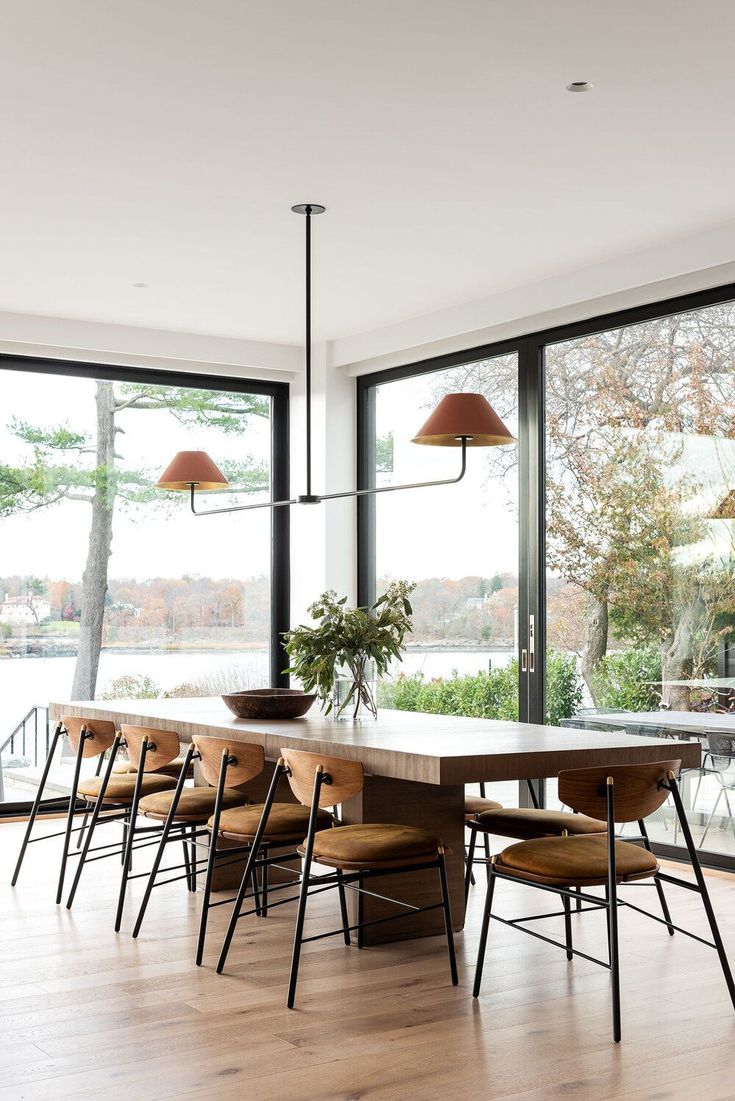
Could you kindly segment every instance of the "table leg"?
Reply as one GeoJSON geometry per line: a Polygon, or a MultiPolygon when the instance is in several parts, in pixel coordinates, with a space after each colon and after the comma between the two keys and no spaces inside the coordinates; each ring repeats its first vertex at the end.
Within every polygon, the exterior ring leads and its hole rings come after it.
{"type": "MultiPolygon", "coordinates": [[[[448,882],[454,929],[462,930],[464,922],[464,786],[441,786],[375,776],[366,777],[364,790],[342,806],[343,824],[382,823],[415,825],[436,833],[445,845],[448,882]]],[[[430,905],[440,901],[438,871],[433,870],[373,879],[365,884],[369,890],[416,905],[430,905]]],[[[373,944],[441,934],[444,928],[441,909],[366,928],[362,943],[373,944]]],[[[396,905],[363,895],[363,921],[369,921],[396,912],[396,905]]],[[[355,891],[347,891],[351,925],[357,921],[357,895],[355,891]]]]}

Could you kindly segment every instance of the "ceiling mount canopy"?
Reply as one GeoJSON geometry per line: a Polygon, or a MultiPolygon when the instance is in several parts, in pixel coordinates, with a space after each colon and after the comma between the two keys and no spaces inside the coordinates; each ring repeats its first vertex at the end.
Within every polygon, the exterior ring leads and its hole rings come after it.
{"type": "Polygon", "coordinates": [[[191,511],[196,515],[208,515],[266,508],[274,508],[300,504],[314,504],[329,500],[451,484],[458,482],[465,476],[467,448],[506,445],[516,441],[482,394],[456,393],[446,395],[411,442],[433,446],[459,447],[461,451],[460,470],[455,477],[439,480],[317,494],[312,492],[312,333],[311,302],[311,218],[325,212],[325,206],[313,203],[295,204],[290,210],[305,217],[305,419],[306,436],[305,493],[295,498],[219,508],[200,512],[196,510],[196,491],[220,491],[229,487],[229,482],[205,451],[184,451],[178,452],[155,485],[161,490],[189,491],[191,511]]]}

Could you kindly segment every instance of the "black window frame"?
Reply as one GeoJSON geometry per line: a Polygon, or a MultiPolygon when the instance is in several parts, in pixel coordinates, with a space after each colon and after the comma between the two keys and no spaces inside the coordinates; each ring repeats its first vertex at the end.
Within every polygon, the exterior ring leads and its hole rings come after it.
{"type": "MultiPolygon", "coordinates": [[[[200,373],[140,368],[122,365],[98,364],[74,360],[0,354],[0,370],[14,370],[20,373],[55,374],[74,377],[256,394],[271,397],[271,482],[274,499],[286,499],[290,496],[289,383],[200,373]]],[[[290,625],[290,508],[272,509],[271,520],[270,576],[270,687],[288,687],[289,677],[284,671],[290,663],[281,637],[290,625]]],[[[22,814],[30,807],[30,801],[0,804],[0,818],[22,814]]],[[[192,517],[192,523],[207,522],[192,517]]]]}
{"type": "MultiPolygon", "coordinates": [[[[545,349],[549,345],[735,300],[735,283],[727,283],[698,291],[681,294],[532,331],[500,341],[488,343],[362,375],[356,378],[357,404],[357,485],[362,489],[374,486],[375,388],[381,384],[514,352],[518,358],[519,486],[519,649],[528,649],[529,616],[534,615],[536,665],[534,674],[522,672],[519,661],[519,721],[542,724],[545,719],[546,636],[545,457],[545,349]]],[[[358,602],[363,606],[375,599],[376,559],[375,497],[358,497],[357,520],[357,566],[358,602]]],[[[735,872],[735,856],[701,851],[700,858],[705,864],[735,872]]],[[[663,857],[682,860],[682,847],[657,842],[653,849],[663,857]]],[[[543,805],[545,783],[540,783],[538,794],[543,805]]]]}

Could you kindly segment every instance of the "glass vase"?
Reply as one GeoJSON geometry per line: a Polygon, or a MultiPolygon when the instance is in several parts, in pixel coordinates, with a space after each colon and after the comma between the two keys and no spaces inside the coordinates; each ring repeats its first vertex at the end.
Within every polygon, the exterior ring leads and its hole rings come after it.
{"type": "Polygon", "coordinates": [[[366,657],[358,659],[351,665],[343,665],[336,670],[333,689],[333,708],[332,713],[335,720],[359,722],[375,721],[377,717],[377,671],[374,661],[366,657]]]}

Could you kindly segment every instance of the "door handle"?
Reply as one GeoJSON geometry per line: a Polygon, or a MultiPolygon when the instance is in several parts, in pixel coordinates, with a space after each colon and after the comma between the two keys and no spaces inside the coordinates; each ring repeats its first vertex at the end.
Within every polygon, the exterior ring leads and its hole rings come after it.
{"type": "Polygon", "coordinates": [[[525,673],[528,671],[528,652],[525,648],[521,650],[521,671],[525,673]]]}

